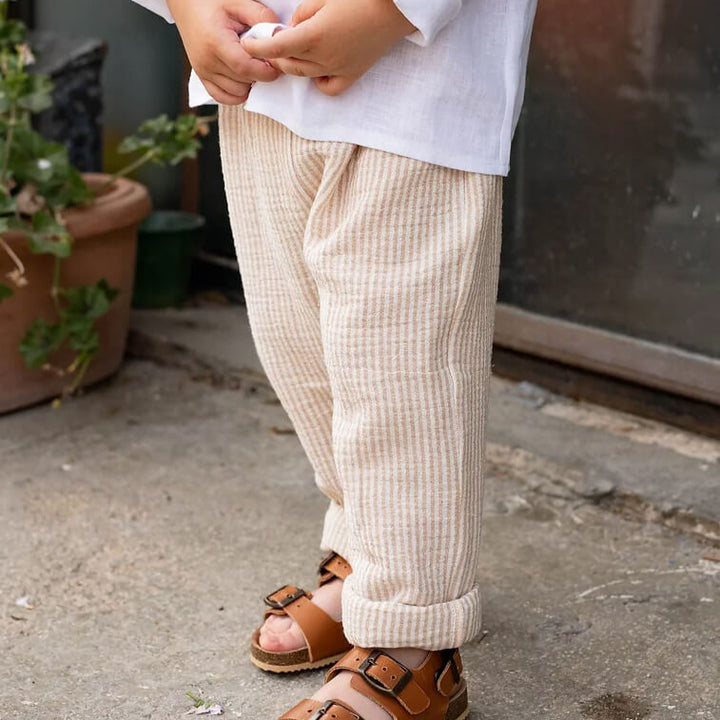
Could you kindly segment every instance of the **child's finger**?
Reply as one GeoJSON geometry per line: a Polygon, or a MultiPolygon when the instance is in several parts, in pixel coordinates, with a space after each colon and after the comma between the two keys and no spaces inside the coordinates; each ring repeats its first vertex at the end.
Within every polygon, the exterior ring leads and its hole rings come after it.
{"type": "Polygon", "coordinates": [[[227,13],[243,26],[248,27],[264,22],[279,22],[278,17],[272,9],[256,0],[229,0],[225,7],[227,13]]]}
{"type": "Polygon", "coordinates": [[[290,26],[296,26],[302,22],[306,21],[318,12],[325,5],[327,0],[304,0],[295,10],[290,22],[290,26]]]}
{"type": "Polygon", "coordinates": [[[316,78],[327,74],[327,69],[314,62],[309,61],[296,58],[280,58],[272,60],[272,65],[280,71],[281,73],[303,77],[316,78]]]}
{"type": "Polygon", "coordinates": [[[220,73],[234,78],[239,81],[255,81],[270,82],[274,80],[278,77],[278,72],[271,66],[263,60],[251,57],[247,53],[237,42],[232,48],[226,48],[226,52],[220,54],[218,58],[226,69],[223,73],[222,69],[220,73]]]}
{"type": "Polygon", "coordinates": [[[250,80],[255,81],[269,82],[276,79],[278,75],[277,70],[264,61],[253,58],[249,61],[248,70],[250,80]]]}
{"type": "Polygon", "coordinates": [[[253,57],[272,59],[281,58],[300,57],[309,51],[315,38],[314,29],[311,22],[307,22],[295,27],[286,29],[270,38],[244,38],[240,41],[244,49],[253,57]]]}
{"type": "Polygon", "coordinates": [[[353,78],[337,76],[322,76],[315,79],[315,84],[322,93],[329,96],[334,97],[347,90],[356,80],[353,78]]]}
{"type": "Polygon", "coordinates": [[[238,96],[227,92],[210,80],[205,79],[201,79],[205,88],[212,98],[221,104],[228,105],[239,105],[245,102],[247,98],[247,93],[243,96],[238,96]]]}
{"type": "Polygon", "coordinates": [[[225,75],[219,74],[213,74],[208,79],[226,93],[239,98],[246,98],[249,92],[251,86],[251,82],[246,82],[238,81],[225,75]]]}

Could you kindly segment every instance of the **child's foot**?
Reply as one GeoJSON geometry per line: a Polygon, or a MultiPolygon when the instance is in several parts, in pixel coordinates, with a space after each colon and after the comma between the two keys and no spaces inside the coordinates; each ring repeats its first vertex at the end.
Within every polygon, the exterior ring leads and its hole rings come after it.
{"type": "MultiPolygon", "coordinates": [[[[311,697],[322,702],[327,700],[334,699],[344,702],[365,720],[392,720],[391,715],[367,697],[356,691],[351,687],[350,682],[354,673],[345,671],[339,674],[322,687],[311,697]]],[[[382,651],[410,669],[419,667],[428,655],[428,651],[415,649],[394,649],[382,651]]]]}
{"type": "MultiPolygon", "coordinates": [[[[288,615],[272,615],[267,618],[260,631],[259,644],[263,649],[269,652],[288,652],[301,649],[307,645],[305,639],[295,622],[288,615]]],[[[328,614],[334,620],[339,622],[341,618],[341,597],[343,581],[336,577],[313,591],[312,596],[312,601],[328,614]]]]}

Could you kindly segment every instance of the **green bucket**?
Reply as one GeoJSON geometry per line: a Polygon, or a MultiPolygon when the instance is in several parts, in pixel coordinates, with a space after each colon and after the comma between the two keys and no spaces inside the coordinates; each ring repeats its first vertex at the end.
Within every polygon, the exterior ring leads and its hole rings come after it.
{"type": "Polygon", "coordinates": [[[155,211],[139,226],[135,285],[133,293],[133,308],[160,308],[174,306],[183,302],[187,296],[188,287],[194,254],[201,248],[205,219],[199,215],[178,211],[155,211]]]}

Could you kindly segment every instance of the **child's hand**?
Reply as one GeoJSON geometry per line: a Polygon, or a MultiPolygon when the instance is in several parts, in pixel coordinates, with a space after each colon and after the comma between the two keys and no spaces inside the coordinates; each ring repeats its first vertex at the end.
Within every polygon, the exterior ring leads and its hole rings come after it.
{"type": "Polygon", "coordinates": [[[342,93],[374,65],[398,40],[416,30],[391,0],[305,0],[296,10],[291,23],[293,27],[279,32],[271,39],[243,39],[242,44],[253,57],[269,60],[274,67],[284,73],[315,78],[315,83],[323,93],[333,96],[342,93]]]}
{"type": "Polygon", "coordinates": [[[177,25],[191,64],[211,96],[221,104],[236,105],[243,103],[247,98],[252,81],[274,81],[279,75],[278,71],[261,60],[252,58],[240,44],[237,34],[260,22],[277,22],[278,18],[272,10],[253,0],[166,0],[177,25]]]}

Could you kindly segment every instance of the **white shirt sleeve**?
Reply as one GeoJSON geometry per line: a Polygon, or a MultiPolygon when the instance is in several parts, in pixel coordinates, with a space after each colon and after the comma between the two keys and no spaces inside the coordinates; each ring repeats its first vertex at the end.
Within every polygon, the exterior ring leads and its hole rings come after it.
{"type": "Polygon", "coordinates": [[[138,4],[159,15],[172,24],[174,21],[169,9],[165,0],[133,0],[138,3],[138,4]]]}
{"type": "Polygon", "coordinates": [[[463,6],[463,0],[394,0],[395,4],[407,19],[416,27],[417,31],[409,35],[407,39],[421,46],[427,46],[431,44],[439,32],[452,20],[457,16],[463,6]]]}

